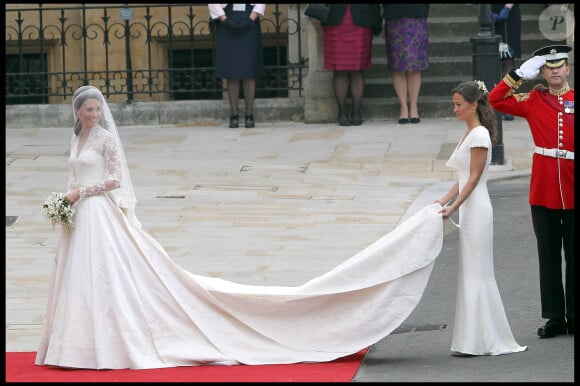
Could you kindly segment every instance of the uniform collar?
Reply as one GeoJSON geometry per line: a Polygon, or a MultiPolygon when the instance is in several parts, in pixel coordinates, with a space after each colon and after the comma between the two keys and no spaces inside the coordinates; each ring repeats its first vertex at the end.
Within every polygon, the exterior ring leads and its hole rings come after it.
{"type": "Polygon", "coordinates": [[[569,91],[571,89],[568,83],[566,83],[565,87],[559,90],[556,90],[552,88],[548,88],[550,94],[555,96],[559,96],[563,95],[569,91]]]}

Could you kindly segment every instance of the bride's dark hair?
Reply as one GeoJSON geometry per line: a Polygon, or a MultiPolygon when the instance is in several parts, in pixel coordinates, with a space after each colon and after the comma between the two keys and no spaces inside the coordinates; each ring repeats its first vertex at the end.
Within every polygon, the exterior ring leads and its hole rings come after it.
{"type": "MultiPolygon", "coordinates": [[[[73,98],[74,129],[74,133],[78,136],[82,130],[80,120],[77,116],[77,112],[88,99],[94,99],[98,101],[102,106],[104,102],[102,95],[98,89],[92,86],[83,86],[74,93],[73,98]]],[[[107,125],[106,121],[103,117],[99,123],[103,127],[107,130],[107,125]]]]}

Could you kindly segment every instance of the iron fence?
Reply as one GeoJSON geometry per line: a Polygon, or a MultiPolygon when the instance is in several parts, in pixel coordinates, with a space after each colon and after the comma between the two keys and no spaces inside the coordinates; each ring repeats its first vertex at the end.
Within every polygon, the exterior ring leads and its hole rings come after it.
{"type": "MultiPolygon", "coordinates": [[[[90,5],[84,4],[62,7],[54,6],[18,4],[18,8],[6,6],[5,99],[7,104],[40,103],[59,103],[70,97],[79,86],[89,84],[99,87],[107,96],[128,101],[146,100],[222,99],[227,84],[215,76],[213,33],[207,10],[207,5],[161,4],[90,5]]],[[[307,67],[307,51],[304,47],[301,20],[302,10],[300,4],[268,4],[266,14],[261,20],[265,72],[257,81],[257,97],[285,97],[292,93],[302,97],[303,80],[307,67]]]]}

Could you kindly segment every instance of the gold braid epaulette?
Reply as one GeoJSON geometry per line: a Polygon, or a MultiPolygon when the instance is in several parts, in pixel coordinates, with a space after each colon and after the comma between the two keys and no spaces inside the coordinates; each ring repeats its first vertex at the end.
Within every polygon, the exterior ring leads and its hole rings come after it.
{"type": "Polygon", "coordinates": [[[508,73],[503,79],[510,88],[514,89],[514,90],[518,88],[524,83],[524,79],[521,78],[517,79],[514,78],[511,73],[508,73]]]}
{"type": "Polygon", "coordinates": [[[513,70],[504,76],[503,80],[510,88],[510,89],[503,98],[507,98],[511,96],[516,90],[518,88],[524,83],[523,79],[517,76],[513,70]]]}

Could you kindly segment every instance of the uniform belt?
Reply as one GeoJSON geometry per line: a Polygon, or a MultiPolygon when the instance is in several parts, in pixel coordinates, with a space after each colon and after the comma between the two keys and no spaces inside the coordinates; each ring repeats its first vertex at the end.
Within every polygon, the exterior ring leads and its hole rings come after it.
{"type": "Polygon", "coordinates": [[[549,149],[536,146],[535,149],[535,153],[542,155],[547,156],[554,158],[562,158],[567,159],[574,160],[574,152],[566,150],[556,149],[549,149]]]}

